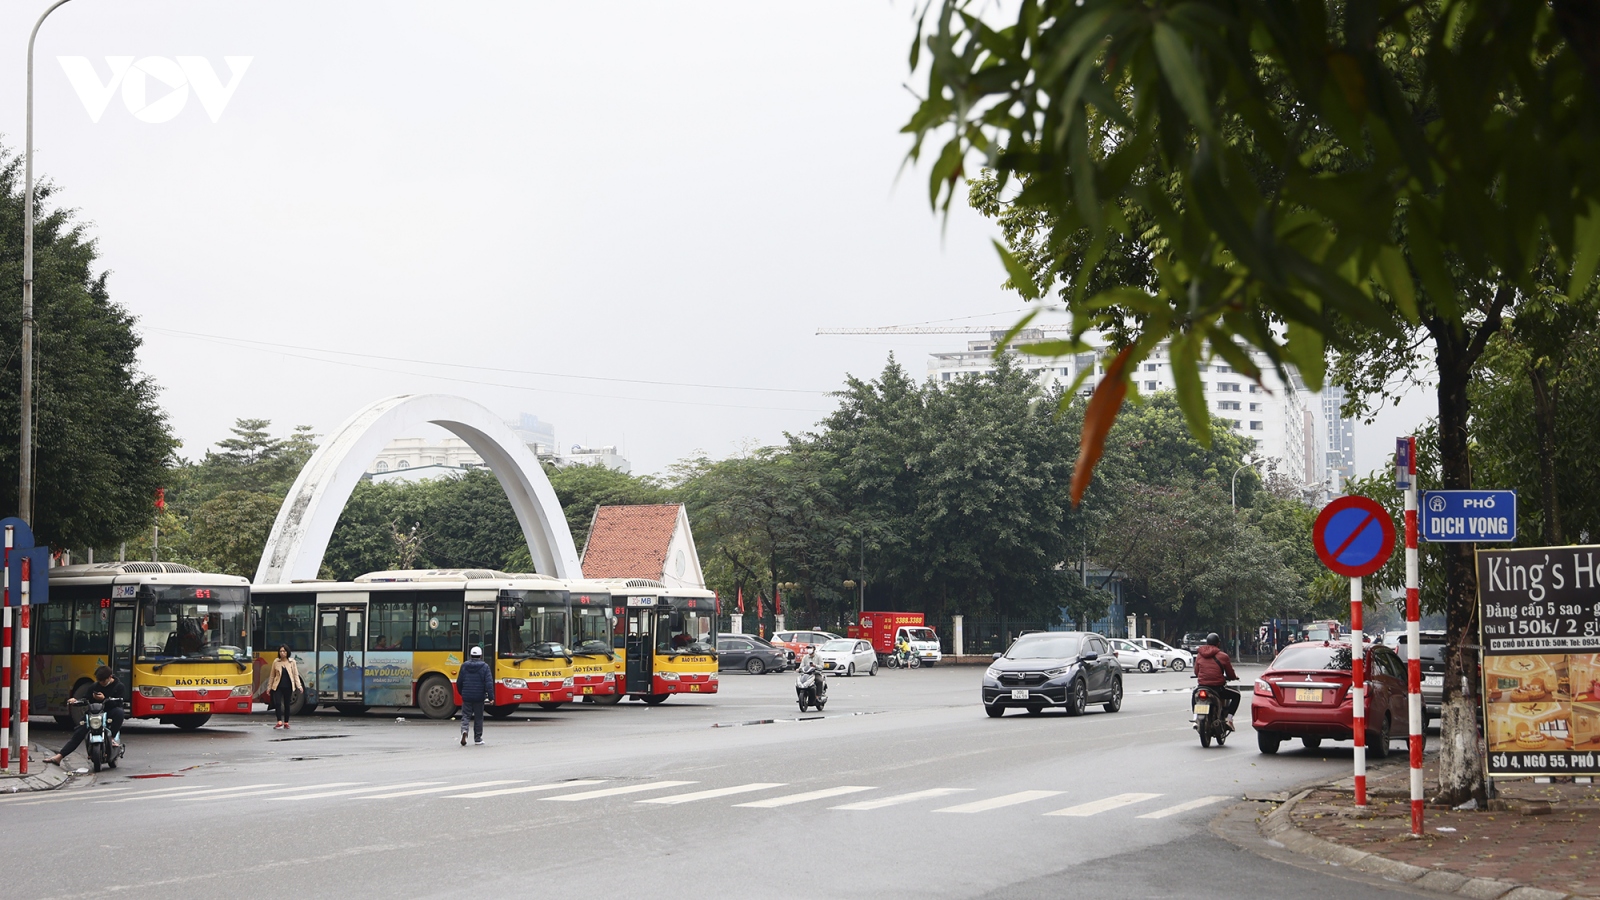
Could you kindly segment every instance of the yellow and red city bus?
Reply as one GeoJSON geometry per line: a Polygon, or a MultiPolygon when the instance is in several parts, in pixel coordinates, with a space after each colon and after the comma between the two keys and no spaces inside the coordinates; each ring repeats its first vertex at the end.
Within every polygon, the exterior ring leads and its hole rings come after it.
{"type": "Polygon", "coordinates": [[[587,581],[567,581],[565,585],[570,622],[570,648],[573,659],[573,700],[608,705],[616,704],[623,697],[624,665],[622,655],[614,651],[612,638],[617,618],[613,610],[609,588],[604,583],[587,581]]]}
{"type": "Polygon", "coordinates": [[[280,644],[289,647],[308,683],[302,708],[330,705],[350,715],[374,706],[417,707],[430,718],[445,719],[455,715],[461,699],[453,684],[471,647],[480,646],[495,672],[497,696],[487,711],[495,717],[509,716],[524,702],[563,703],[570,695],[570,664],[565,654],[565,597],[561,582],[541,575],[513,576],[493,570],[454,569],[385,571],[365,574],[349,582],[322,581],[256,586],[253,597],[257,612],[258,645],[256,693],[263,694],[265,673],[280,644]]]}
{"type": "Polygon", "coordinates": [[[92,680],[98,666],[109,666],[129,689],[131,718],[155,718],[185,730],[200,728],[214,714],[250,714],[252,705],[250,603],[251,586],[246,578],[201,572],[181,564],[135,561],[71,565],[50,570],[50,601],[37,607],[32,660],[32,710],[53,716],[63,725],[72,724],[66,702],[81,685],[92,680]]]}
{"type": "Polygon", "coordinates": [[[624,693],[648,704],[658,704],[675,694],[706,694],[718,691],[718,660],[716,652],[716,595],[711,591],[686,588],[668,588],[660,582],[646,579],[620,579],[604,581],[610,591],[615,626],[612,646],[623,659],[624,693]]]}

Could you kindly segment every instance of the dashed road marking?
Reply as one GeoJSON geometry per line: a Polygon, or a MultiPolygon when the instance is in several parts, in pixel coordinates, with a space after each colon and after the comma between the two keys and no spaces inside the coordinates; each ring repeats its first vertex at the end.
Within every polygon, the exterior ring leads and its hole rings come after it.
{"type": "Polygon", "coordinates": [[[1087,817],[1135,803],[1143,802],[1163,795],[1156,793],[1125,793],[1043,814],[1049,816],[1087,817]]]}
{"type": "Polygon", "coordinates": [[[399,784],[370,786],[361,788],[352,788],[330,791],[321,791],[314,793],[270,798],[271,801],[282,802],[335,797],[393,789],[419,787],[444,784],[438,781],[420,781],[399,784]]]}
{"type": "Polygon", "coordinates": [[[842,810],[871,810],[930,798],[939,797],[973,790],[969,788],[935,788],[833,807],[829,809],[842,810]]]}
{"type": "Polygon", "coordinates": [[[584,792],[575,794],[543,798],[548,801],[572,802],[628,794],[697,783],[693,781],[669,780],[584,792]]]}
{"type": "Polygon", "coordinates": [[[757,791],[786,786],[785,783],[752,783],[730,787],[707,790],[664,797],[641,800],[635,802],[657,804],[677,804],[757,791]]]}
{"type": "Polygon", "coordinates": [[[942,813],[977,813],[1061,795],[1065,791],[1049,790],[1035,790],[1020,792],[945,808],[933,810],[942,813]]]}
{"type": "Polygon", "coordinates": [[[513,779],[511,780],[495,780],[456,785],[449,785],[438,787],[432,787],[378,794],[370,794],[356,798],[361,800],[380,799],[385,799],[448,792],[449,791],[489,787],[501,785],[523,783],[527,779],[513,779]]]}
{"type": "Polygon", "coordinates": [[[738,807],[757,808],[774,808],[870,790],[875,788],[867,786],[840,786],[734,805],[738,807]]]}
{"type": "Polygon", "coordinates": [[[445,799],[472,798],[482,798],[527,793],[555,790],[577,786],[583,786],[604,783],[606,779],[588,779],[521,786],[520,787],[481,791],[462,794],[448,794],[445,799]]]}
{"type": "Polygon", "coordinates": [[[174,794],[182,792],[184,796],[195,796],[244,791],[247,790],[282,786],[284,783],[261,783],[222,788],[214,788],[199,790],[190,789],[186,790],[175,788],[156,791],[140,792],[133,796],[125,797],[109,800],[95,801],[101,803],[122,803],[139,800],[169,798],[174,794]]]}
{"type": "Polygon", "coordinates": [[[242,797],[250,797],[274,794],[279,794],[364,784],[361,782],[333,782],[293,787],[284,787],[208,796],[178,795],[169,798],[176,802],[188,802],[214,800],[230,800],[242,797]]]}

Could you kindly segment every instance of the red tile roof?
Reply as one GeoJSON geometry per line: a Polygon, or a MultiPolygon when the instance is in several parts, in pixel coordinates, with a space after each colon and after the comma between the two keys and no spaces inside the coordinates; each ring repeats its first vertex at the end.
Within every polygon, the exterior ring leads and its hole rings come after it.
{"type": "Polygon", "coordinates": [[[581,567],[586,578],[662,578],[668,549],[678,521],[681,504],[598,506],[585,547],[581,567]]]}

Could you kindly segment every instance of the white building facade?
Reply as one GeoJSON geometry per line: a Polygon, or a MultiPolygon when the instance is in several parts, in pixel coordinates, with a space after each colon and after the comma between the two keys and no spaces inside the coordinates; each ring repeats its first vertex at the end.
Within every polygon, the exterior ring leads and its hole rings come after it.
{"type": "MultiPolygon", "coordinates": [[[[1258,351],[1251,354],[1263,374],[1259,384],[1221,361],[1200,365],[1201,387],[1208,409],[1241,435],[1255,441],[1255,458],[1268,463],[1269,469],[1298,483],[1306,493],[1322,493],[1327,482],[1319,421],[1326,406],[1318,395],[1310,393],[1296,373],[1285,382],[1270,365],[1265,354],[1258,351]]],[[[1015,337],[1008,354],[1018,368],[1035,374],[1044,390],[1069,387],[1080,371],[1090,369],[1079,390],[1093,390],[1104,372],[1100,351],[1052,360],[1021,355],[1014,347],[1044,339],[1045,335],[1036,329],[1025,329],[1015,337]]],[[[932,379],[942,383],[994,371],[993,349],[1006,332],[995,331],[986,339],[970,341],[966,351],[932,353],[927,368],[932,379]]],[[[1147,396],[1175,389],[1166,343],[1161,344],[1130,376],[1139,392],[1147,396]]]]}
{"type": "MultiPolygon", "coordinates": [[[[456,475],[472,469],[486,468],[486,464],[465,441],[455,437],[440,439],[404,438],[391,441],[370,464],[367,471],[376,480],[415,481],[456,475]]],[[[558,466],[581,465],[599,465],[625,473],[631,472],[631,463],[612,446],[588,448],[574,445],[569,453],[560,454],[553,426],[533,415],[525,413],[506,423],[517,437],[530,448],[538,459],[558,466]]]]}

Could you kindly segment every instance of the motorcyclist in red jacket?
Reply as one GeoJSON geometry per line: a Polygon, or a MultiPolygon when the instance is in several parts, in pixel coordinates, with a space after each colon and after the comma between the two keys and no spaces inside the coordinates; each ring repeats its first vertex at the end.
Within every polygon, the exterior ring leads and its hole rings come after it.
{"type": "Polygon", "coordinates": [[[1238,676],[1232,666],[1230,656],[1220,648],[1221,639],[1218,634],[1212,633],[1207,636],[1204,644],[1198,649],[1194,663],[1194,673],[1199,685],[1220,691],[1225,699],[1226,722],[1229,730],[1234,730],[1234,716],[1241,702],[1241,692],[1228,686],[1226,682],[1238,680],[1238,676]]]}

